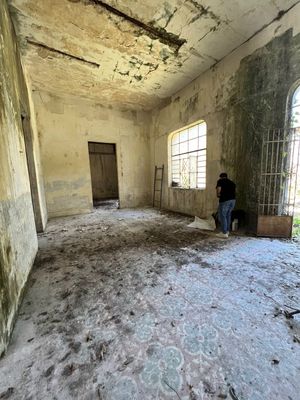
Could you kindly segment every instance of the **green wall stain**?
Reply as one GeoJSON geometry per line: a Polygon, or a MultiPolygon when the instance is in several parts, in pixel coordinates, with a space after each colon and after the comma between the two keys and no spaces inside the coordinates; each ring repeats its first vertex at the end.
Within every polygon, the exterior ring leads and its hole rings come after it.
{"type": "Polygon", "coordinates": [[[286,115],[286,105],[290,88],[300,77],[300,34],[293,37],[292,28],[280,36],[275,38],[265,46],[257,50],[252,54],[241,61],[239,69],[234,77],[234,84],[226,111],[226,120],[223,138],[223,152],[222,163],[230,174],[237,181],[238,195],[238,207],[246,210],[251,215],[255,215],[257,211],[260,171],[260,161],[263,135],[266,129],[284,128],[286,115]]]}

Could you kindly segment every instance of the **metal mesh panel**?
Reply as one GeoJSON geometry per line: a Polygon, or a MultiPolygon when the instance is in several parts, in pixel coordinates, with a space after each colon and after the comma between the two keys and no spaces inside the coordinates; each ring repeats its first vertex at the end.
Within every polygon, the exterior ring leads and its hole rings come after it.
{"type": "Polygon", "coordinates": [[[298,128],[268,130],[264,136],[262,151],[261,164],[260,190],[259,195],[259,215],[293,215],[295,207],[300,207],[299,179],[298,175],[300,159],[300,128],[298,128]]]}

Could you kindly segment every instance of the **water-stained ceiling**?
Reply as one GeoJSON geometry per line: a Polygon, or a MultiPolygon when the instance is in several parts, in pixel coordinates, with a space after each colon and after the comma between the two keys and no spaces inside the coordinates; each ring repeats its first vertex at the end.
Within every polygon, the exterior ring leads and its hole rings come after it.
{"type": "Polygon", "coordinates": [[[29,72],[34,89],[89,98],[107,106],[137,109],[151,109],[176,92],[248,39],[263,27],[276,18],[280,18],[289,8],[300,1],[289,0],[142,0],[10,0],[10,9],[19,39],[23,60],[29,72]]]}

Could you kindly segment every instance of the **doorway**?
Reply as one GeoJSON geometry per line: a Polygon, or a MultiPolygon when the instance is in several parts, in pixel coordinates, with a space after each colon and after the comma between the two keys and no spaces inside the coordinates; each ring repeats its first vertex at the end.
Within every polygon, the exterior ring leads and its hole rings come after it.
{"type": "Polygon", "coordinates": [[[260,189],[259,197],[258,222],[257,232],[258,236],[281,237],[290,238],[295,234],[295,230],[300,224],[300,179],[299,175],[300,155],[300,129],[298,128],[274,129],[266,131],[263,140],[261,164],[260,189]]]}
{"type": "Polygon", "coordinates": [[[291,178],[291,182],[289,190],[289,196],[294,196],[293,223],[293,237],[300,238],[300,84],[298,80],[297,86],[292,95],[289,106],[290,110],[289,116],[290,118],[290,125],[293,130],[293,137],[294,141],[292,151],[290,156],[291,160],[293,175],[291,178]]]}
{"type": "Polygon", "coordinates": [[[288,203],[292,209],[291,210],[293,217],[293,223],[292,236],[300,239],[300,167],[300,127],[296,127],[298,128],[293,128],[293,141],[292,146],[290,150],[290,154],[291,172],[289,179],[286,186],[286,196],[287,200],[286,203],[288,203]]]}
{"type": "Polygon", "coordinates": [[[88,143],[91,177],[93,200],[94,207],[113,208],[118,208],[119,204],[119,199],[118,178],[117,169],[116,146],[115,144],[108,143],[88,142],[88,143]]]}

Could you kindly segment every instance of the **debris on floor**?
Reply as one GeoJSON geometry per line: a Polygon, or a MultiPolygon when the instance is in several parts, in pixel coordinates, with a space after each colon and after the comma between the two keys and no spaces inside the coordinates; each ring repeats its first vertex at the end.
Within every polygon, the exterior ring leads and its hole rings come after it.
{"type": "Polygon", "coordinates": [[[46,232],[39,236],[39,250],[7,354],[0,361],[0,398],[58,400],[163,400],[167,399],[196,400],[278,400],[299,398],[300,388],[300,326],[298,317],[287,319],[283,314],[274,319],[274,309],[285,309],[287,305],[297,308],[300,277],[300,248],[298,244],[288,241],[233,236],[229,242],[221,242],[208,232],[188,228],[191,218],[173,213],[161,212],[151,209],[124,210],[98,208],[91,214],[56,219],[49,222],[46,232]]]}
{"type": "Polygon", "coordinates": [[[196,216],[193,222],[188,225],[188,227],[197,229],[204,230],[214,231],[216,228],[216,226],[214,218],[211,216],[210,218],[206,219],[202,219],[196,216]]]}
{"type": "Polygon", "coordinates": [[[237,396],[233,387],[230,387],[229,391],[230,397],[231,395],[232,400],[239,400],[237,396]]]}
{"type": "Polygon", "coordinates": [[[286,318],[291,319],[295,318],[294,317],[294,315],[299,314],[300,314],[300,310],[296,309],[298,310],[295,309],[294,311],[289,311],[285,310],[284,312],[284,316],[285,314],[286,318]]]}

